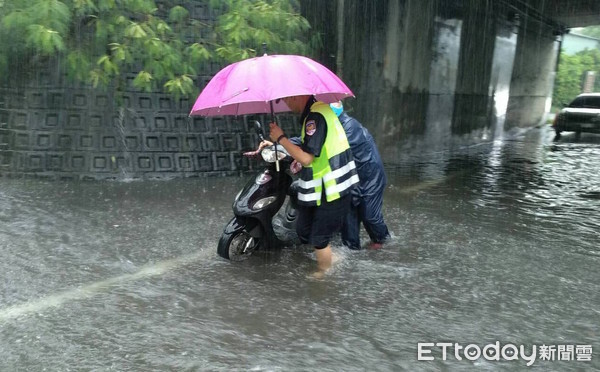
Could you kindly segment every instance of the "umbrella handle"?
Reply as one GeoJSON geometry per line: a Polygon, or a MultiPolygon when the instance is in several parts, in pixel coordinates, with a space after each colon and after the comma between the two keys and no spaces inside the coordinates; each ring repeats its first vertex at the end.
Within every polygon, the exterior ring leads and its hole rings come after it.
{"type": "MultiPolygon", "coordinates": [[[[275,145],[275,155],[276,171],[279,172],[280,172],[280,168],[279,163],[277,149],[277,142],[275,145]]],[[[271,112],[271,122],[277,123],[276,122],[274,114],[273,103],[274,102],[270,101],[269,100],[271,112]]]]}

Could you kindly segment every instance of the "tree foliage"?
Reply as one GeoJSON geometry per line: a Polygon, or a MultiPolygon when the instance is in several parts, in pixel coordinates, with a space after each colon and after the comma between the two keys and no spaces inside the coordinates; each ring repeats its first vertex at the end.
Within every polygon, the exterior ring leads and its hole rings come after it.
{"type": "Polygon", "coordinates": [[[225,63],[256,56],[258,47],[265,41],[270,49],[282,53],[308,53],[306,37],[310,27],[306,20],[297,13],[298,5],[292,0],[226,0],[222,1],[142,0],[0,0],[0,81],[7,78],[11,68],[19,70],[38,67],[39,63],[52,59],[58,62],[71,79],[124,91],[128,84],[145,91],[163,90],[175,96],[190,96],[195,95],[194,80],[206,64],[214,61],[225,63]],[[215,22],[193,19],[185,5],[203,4],[218,15],[215,22]],[[126,75],[133,72],[136,78],[127,80],[126,75]]]}
{"type": "Polygon", "coordinates": [[[566,105],[582,92],[583,77],[586,71],[595,71],[596,77],[594,91],[600,91],[600,50],[596,49],[591,50],[587,49],[572,55],[561,53],[558,70],[555,80],[555,86],[553,94],[553,105],[561,107],[566,105]]]}
{"type": "Polygon", "coordinates": [[[216,31],[219,47],[216,48],[216,53],[221,57],[227,60],[242,60],[256,55],[262,51],[257,51],[254,47],[266,43],[271,50],[280,51],[296,54],[305,54],[309,51],[307,44],[295,36],[301,35],[310,28],[308,21],[298,14],[295,10],[298,6],[286,0],[260,1],[234,0],[211,0],[211,5],[215,8],[221,10],[223,14],[219,16],[216,31]]]}

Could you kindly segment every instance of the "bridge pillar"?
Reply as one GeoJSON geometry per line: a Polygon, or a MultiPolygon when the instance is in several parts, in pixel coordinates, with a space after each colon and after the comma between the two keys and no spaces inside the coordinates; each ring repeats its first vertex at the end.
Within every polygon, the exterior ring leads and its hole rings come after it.
{"type": "Polygon", "coordinates": [[[406,137],[407,133],[422,135],[425,131],[427,109],[429,100],[429,85],[432,61],[432,46],[435,29],[435,22],[438,0],[393,0],[388,2],[386,29],[384,45],[384,57],[382,69],[383,85],[386,90],[384,94],[374,98],[379,100],[378,105],[380,110],[383,114],[380,119],[377,132],[380,138],[375,138],[383,144],[388,143],[395,147],[399,140],[406,137]]]}
{"type": "Polygon", "coordinates": [[[518,35],[516,52],[513,67],[505,125],[505,129],[517,127],[529,127],[538,125],[544,118],[552,92],[557,52],[559,45],[550,27],[536,22],[530,22],[520,26],[518,35]]]}
{"type": "Polygon", "coordinates": [[[469,133],[474,130],[490,126],[494,101],[491,97],[490,86],[496,37],[496,16],[494,15],[492,2],[476,0],[471,0],[464,16],[462,24],[459,57],[452,123],[452,133],[457,134],[469,133]]]}
{"type": "Polygon", "coordinates": [[[425,131],[429,95],[428,91],[432,60],[432,48],[435,29],[435,20],[440,0],[391,0],[384,2],[368,2],[357,0],[346,0],[345,5],[347,15],[344,56],[345,64],[344,79],[351,87],[358,87],[355,91],[358,100],[346,100],[350,107],[350,114],[357,117],[371,131],[384,157],[391,159],[398,159],[398,142],[410,135],[422,135],[425,131]]]}

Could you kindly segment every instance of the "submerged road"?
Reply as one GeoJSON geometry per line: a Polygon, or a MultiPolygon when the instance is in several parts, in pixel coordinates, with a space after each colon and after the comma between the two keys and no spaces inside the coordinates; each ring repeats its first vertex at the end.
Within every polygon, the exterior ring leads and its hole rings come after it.
{"type": "Polygon", "coordinates": [[[319,370],[524,370],[528,361],[521,357],[511,361],[456,359],[452,348],[444,361],[441,348],[431,347],[433,361],[417,361],[418,343],[487,344],[493,343],[525,345],[528,356],[535,345],[538,351],[533,365],[546,370],[588,370],[599,367],[600,340],[600,247],[600,136],[584,134],[580,140],[568,135],[554,143],[549,128],[539,128],[513,138],[411,158],[388,168],[389,186],[385,194],[384,216],[395,238],[380,251],[351,252],[337,244],[335,250],[338,260],[331,274],[322,282],[305,278],[315,266],[311,252],[298,248],[262,254],[235,265],[216,256],[216,243],[231,214],[231,201],[247,178],[223,178],[150,182],[53,182],[37,180],[0,179],[0,269],[4,276],[0,291],[0,371],[33,370],[65,371],[72,370],[254,370],[258,371],[319,370]],[[540,346],[556,346],[553,360],[543,360],[540,346]],[[558,360],[558,345],[567,353],[573,360],[558,360]],[[586,361],[587,346],[593,347],[590,361],[586,361]]]}

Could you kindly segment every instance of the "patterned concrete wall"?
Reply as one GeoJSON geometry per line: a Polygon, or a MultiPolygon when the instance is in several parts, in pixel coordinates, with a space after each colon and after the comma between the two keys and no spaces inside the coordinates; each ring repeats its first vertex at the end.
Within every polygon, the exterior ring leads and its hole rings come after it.
{"type": "MultiPolygon", "coordinates": [[[[191,102],[185,101],[176,102],[167,95],[130,92],[119,105],[104,92],[88,88],[48,88],[31,87],[22,89],[0,88],[0,175],[18,176],[23,175],[44,176],[54,178],[93,179],[162,178],[189,177],[236,174],[252,168],[254,164],[242,157],[242,150],[256,147],[258,138],[249,121],[255,117],[188,118],[191,102]]],[[[298,123],[290,117],[283,117],[284,127],[289,133],[299,133],[298,123]]]]}
{"type": "MultiPolygon", "coordinates": [[[[107,179],[192,177],[235,174],[253,168],[257,163],[242,157],[242,150],[256,148],[258,140],[250,121],[256,119],[266,123],[267,117],[213,118],[187,118],[193,102],[175,100],[162,93],[127,92],[118,103],[107,93],[87,86],[70,84],[54,62],[50,61],[47,67],[33,72],[26,78],[16,75],[20,80],[11,79],[11,87],[0,87],[0,176],[27,176],[76,179],[107,179]]],[[[184,3],[192,18],[211,24],[216,16],[204,1],[192,0],[184,3]]],[[[222,67],[214,63],[200,66],[197,84],[201,87],[222,67]]],[[[287,133],[299,134],[298,121],[288,115],[279,117],[287,133]]],[[[168,7],[159,0],[157,12],[165,16],[168,7]]],[[[196,42],[207,35],[189,35],[189,42],[196,42]]],[[[126,80],[131,80],[136,76],[132,74],[126,80]]]]}

